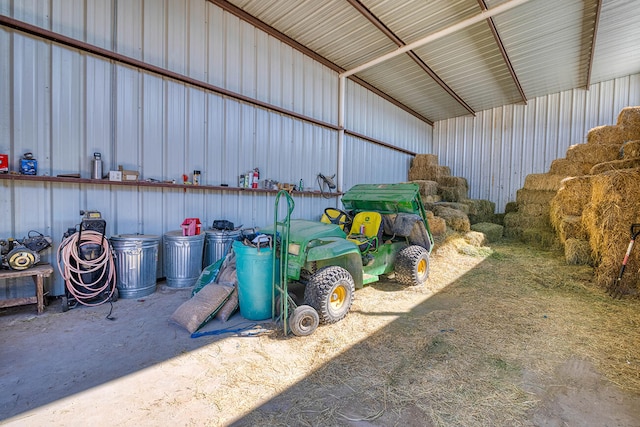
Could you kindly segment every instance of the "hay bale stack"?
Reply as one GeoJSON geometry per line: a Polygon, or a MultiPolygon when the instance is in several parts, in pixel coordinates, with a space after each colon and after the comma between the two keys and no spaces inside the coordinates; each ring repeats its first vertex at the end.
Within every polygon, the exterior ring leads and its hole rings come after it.
{"type": "Polygon", "coordinates": [[[471,225],[471,230],[483,233],[486,236],[487,242],[495,242],[501,240],[503,235],[504,227],[498,224],[487,222],[482,222],[471,225]]]}
{"type": "Polygon", "coordinates": [[[552,161],[549,172],[551,174],[569,176],[580,176],[589,174],[590,170],[595,164],[591,162],[577,161],[571,160],[564,158],[560,158],[552,161]]]}
{"type": "Polygon", "coordinates": [[[522,239],[524,235],[524,230],[532,229],[537,230],[550,230],[551,228],[550,220],[548,215],[535,216],[525,215],[519,212],[515,212],[504,215],[504,236],[511,238],[522,239]]]}
{"type": "MultiPolygon", "coordinates": [[[[636,223],[640,223],[640,199],[637,192],[640,187],[640,169],[626,169],[617,171],[609,171],[592,177],[592,185],[591,200],[583,211],[582,220],[589,237],[589,242],[596,267],[596,279],[598,284],[604,287],[612,285],[617,277],[630,237],[630,225],[636,223]]],[[[640,250],[635,249],[630,255],[625,272],[624,285],[637,290],[640,278],[640,250]]]]}
{"type": "Polygon", "coordinates": [[[450,168],[446,166],[435,165],[429,164],[420,164],[413,166],[409,169],[409,181],[421,180],[438,181],[443,177],[450,176],[451,174],[450,168]]]}
{"type": "Polygon", "coordinates": [[[541,173],[539,174],[530,174],[525,177],[524,189],[539,191],[551,191],[556,192],[562,185],[562,180],[566,178],[566,175],[561,175],[546,173],[541,173]]]}
{"type": "Polygon", "coordinates": [[[435,215],[444,219],[447,227],[455,231],[466,233],[466,232],[470,231],[470,223],[468,218],[466,214],[462,211],[444,206],[438,205],[434,207],[434,213],[435,215]]]}
{"type": "Polygon", "coordinates": [[[622,160],[617,160],[606,162],[600,163],[593,166],[590,172],[591,175],[596,175],[608,171],[626,169],[632,168],[636,168],[640,167],[640,158],[630,158],[622,160]]]}
{"type": "Polygon", "coordinates": [[[591,249],[588,241],[575,238],[569,238],[564,245],[564,250],[566,263],[570,265],[593,265],[593,259],[591,253],[591,249]]]}
{"type": "Polygon", "coordinates": [[[427,221],[429,225],[429,228],[435,240],[436,239],[442,237],[446,234],[446,221],[442,218],[436,217],[432,211],[427,211],[427,221]]]}
{"type": "Polygon", "coordinates": [[[622,159],[628,159],[640,158],[640,140],[627,141],[629,142],[624,143],[621,149],[623,153],[622,159]]]}
{"type": "Polygon", "coordinates": [[[421,197],[423,201],[430,196],[438,195],[438,184],[436,181],[424,180],[413,180],[414,183],[418,184],[419,188],[419,192],[421,197]]]}
{"type": "Polygon", "coordinates": [[[627,139],[628,132],[623,125],[605,125],[591,128],[587,135],[587,144],[592,145],[616,143],[627,139]]]}
{"type": "Polygon", "coordinates": [[[438,166],[438,159],[437,155],[431,154],[418,154],[413,158],[411,163],[411,167],[415,167],[422,168],[428,166],[438,166]]]}

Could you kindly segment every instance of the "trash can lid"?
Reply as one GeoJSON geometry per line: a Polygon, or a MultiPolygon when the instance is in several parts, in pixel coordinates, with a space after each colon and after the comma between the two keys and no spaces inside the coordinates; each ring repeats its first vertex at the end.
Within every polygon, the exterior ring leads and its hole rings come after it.
{"type": "Polygon", "coordinates": [[[160,236],[156,235],[136,234],[121,234],[117,235],[113,235],[110,239],[115,240],[152,240],[156,241],[160,239],[160,236]]]}

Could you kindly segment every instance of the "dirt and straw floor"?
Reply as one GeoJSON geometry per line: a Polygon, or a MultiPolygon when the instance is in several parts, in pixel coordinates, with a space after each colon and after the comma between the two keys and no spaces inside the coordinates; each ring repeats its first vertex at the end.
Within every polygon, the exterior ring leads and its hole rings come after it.
{"type": "Polygon", "coordinates": [[[39,317],[32,306],[0,310],[0,424],[22,426],[69,425],[281,426],[640,426],[640,299],[613,299],[594,284],[592,267],[566,265],[561,253],[539,251],[517,243],[503,242],[479,249],[455,238],[449,238],[431,256],[431,277],[426,287],[406,288],[386,279],[357,291],[351,313],[338,324],[321,326],[309,337],[283,336],[281,330],[252,337],[232,333],[191,338],[187,332],[167,322],[168,316],[191,295],[188,289],[173,289],[161,284],[155,293],[143,299],[118,300],[113,307],[114,322],[106,319],[109,304],[92,308],[82,307],[63,313],[54,301],[39,317]]]}

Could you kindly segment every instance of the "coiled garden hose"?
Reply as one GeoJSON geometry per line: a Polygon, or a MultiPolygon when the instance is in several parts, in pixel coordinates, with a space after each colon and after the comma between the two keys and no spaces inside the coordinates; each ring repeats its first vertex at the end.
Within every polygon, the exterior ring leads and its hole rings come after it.
{"type": "Polygon", "coordinates": [[[77,232],[64,239],[58,248],[57,257],[57,263],[58,269],[65,281],[66,288],[76,301],[87,306],[96,306],[110,300],[115,290],[115,265],[108,240],[100,233],[90,230],[83,230],[81,234],[77,232]],[[82,246],[91,244],[102,246],[102,250],[99,256],[92,260],[86,260],[81,257],[79,251],[82,246]],[[95,281],[88,283],[84,282],[82,275],[96,272],[100,271],[100,275],[95,281]],[[110,288],[109,294],[104,300],[96,302],[92,301],[108,289],[110,288]]]}

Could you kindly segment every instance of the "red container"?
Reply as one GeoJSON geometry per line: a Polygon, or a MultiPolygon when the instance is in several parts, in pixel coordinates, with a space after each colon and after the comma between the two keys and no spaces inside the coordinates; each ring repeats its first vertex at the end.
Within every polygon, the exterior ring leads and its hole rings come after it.
{"type": "Polygon", "coordinates": [[[190,236],[199,235],[201,232],[201,223],[199,218],[188,218],[183,221],[181,227],[183,232],[183,236],[190,236]]]}
{"type": "Polygon", "coordinates": [[[0,154],[0,173],[7,173],[9,172],[8,155],[9,154],[0,154]]]}

